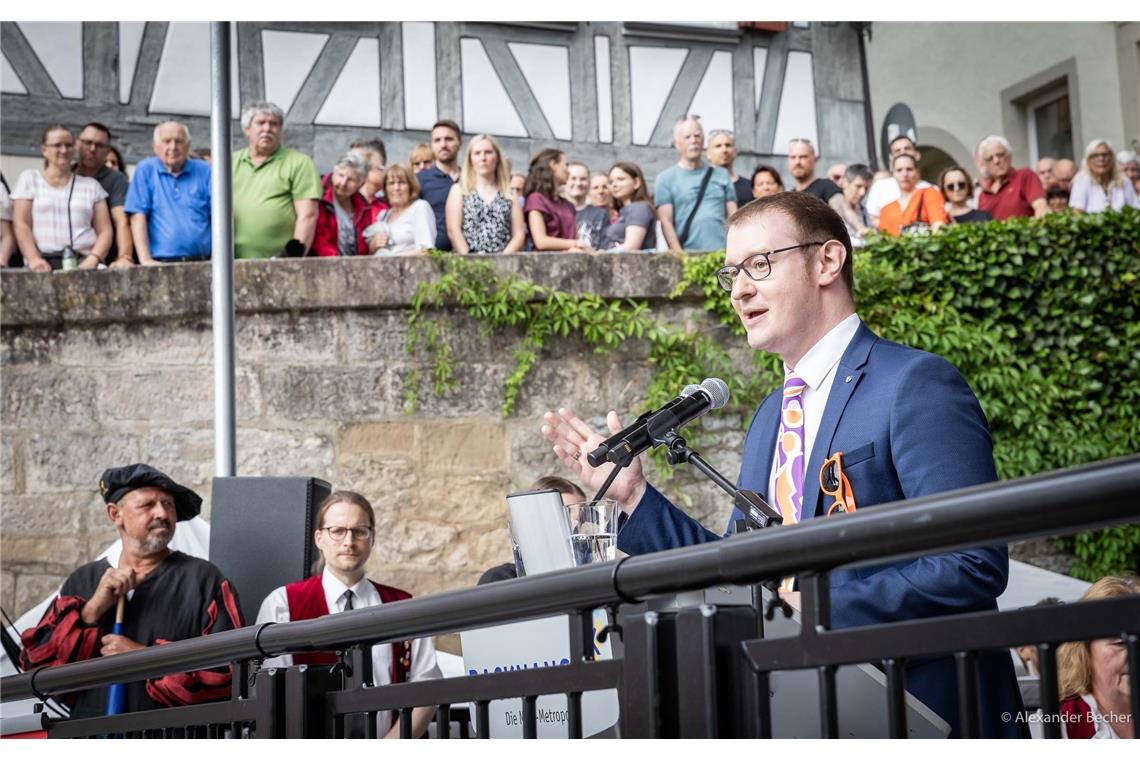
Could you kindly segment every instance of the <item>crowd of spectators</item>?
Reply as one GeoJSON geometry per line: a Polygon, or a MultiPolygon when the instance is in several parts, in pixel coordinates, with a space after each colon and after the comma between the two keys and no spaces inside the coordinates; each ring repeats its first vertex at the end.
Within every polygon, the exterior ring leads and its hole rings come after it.
{"type": "MultiPolygon", "coordinates": [[[[673,142],[679,160],[651,180],[635,162],[621,161],[601,172],[555,148],[538,149],[523,173],[512,173],[510,161],[493,135],[477,135],[465,145],[459,125],[445,118],[432,126],[429,143],[416,144],[406,162],[390,162],[382,139],[355,141],[322,178],[310,157],[283,144],[285,114],[273,103],[257,102],[244,108],[240,122],[248,145],[232,154],[235,258],[243,259],[304,256],[413,255],[437,249],[466,255],[530,251],[594,252],[605,251],[717,250],[725,245],[725,219],[744,203],[786,190],[779,168],[761,163],[748,175],[739,173],[733,132],[716,128],[706,135],[698,116],[686,115],[674,125],[673,142]]],[[[75,134],[60,123],[47,126],[40,141],[44,167],[22,172],[10,192],[6,180],[0,187],[0,265],[43,271],[62,268],[72,259],[83,269],[206,260],[212,255],[210,151],[193,148],[187,125],[169,120],[154,127],[153,156],[138,163],[130,182],[108,126],[91,121],[75,134]]],[[[1132,150],[1117,151],[1103,138],[1089,142],[1079,164],[1066,158],[1042,157],[1032,169],[1013,167],[1011,143],[996,134],[977,143],[973,172],[957,164],[943,169],[935,186],[920,177],[922,155],[909,135],[899,135],[888,146],[889,169],[877,173],[864,164],[831,163],[824,176],[817,176],[818,151],[808,138],[791,139],[786,152],[792,191],[813,194],[839,212],[856,247],[872,235],[926,235],[952,225],[1060,213],[1077,214],[1140,206],[1140,161],[1132,150]]]]}

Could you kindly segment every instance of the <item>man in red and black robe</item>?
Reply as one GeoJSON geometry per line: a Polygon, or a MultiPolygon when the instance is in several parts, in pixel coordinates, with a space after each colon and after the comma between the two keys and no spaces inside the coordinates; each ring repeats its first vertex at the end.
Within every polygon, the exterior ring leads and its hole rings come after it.
{"type": "MultiPolygon", "coordinates": [[[[39,624],[22,634],[21,666],[26,670],[90,659],[237,628],[243,626],[236,590],[213,564],[168,548],[177,521],[191,519],[200,512],[201,497],[148,465],[138,464],[105,470],[99,486],[107,507],[108,516],[118,529],[124,547],[115,568],[105,558],[80,567],[68,577],[39,624]],[[119,597],[126,596],[121,634],[112,633],[119,597]]],[[[228,668],[170,675],[125,685],[125,712],[227,699],[230,695],[231,675],[228,668]]],[[[106,711],[107,688],[99,688],[73,694],[72,717],[102,716],[106,711]]]]}

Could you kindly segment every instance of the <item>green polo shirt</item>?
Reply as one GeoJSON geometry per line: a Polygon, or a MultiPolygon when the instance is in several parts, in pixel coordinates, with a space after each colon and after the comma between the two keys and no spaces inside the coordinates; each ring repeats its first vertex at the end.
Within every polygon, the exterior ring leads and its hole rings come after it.
{"type": "Polygon", "coordinates": [[[235,257],[240,259],[255,258],[268,258],[280,252],[293,236],[296,214],[293,204],[294,200],[319,199],[322,193],[321,182],[312,160],[306,155],[283,146],[258,167],[250,162],[248,147],[233,153],[232,173],[235,257]]]}

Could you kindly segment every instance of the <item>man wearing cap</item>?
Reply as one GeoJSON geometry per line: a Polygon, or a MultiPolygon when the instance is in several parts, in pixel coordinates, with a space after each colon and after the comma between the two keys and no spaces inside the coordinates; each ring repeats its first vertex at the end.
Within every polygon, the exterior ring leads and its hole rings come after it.
{"type": "MultiPolygon", "coordinates": [[[[105,470],[99,484],[109,520],[116,526],[123,545],[117,568],[102,559],[84,565],[69,576],[38,625],[24,632],[20,666],[27,670],[105,656],[241,627],[242,621],[236,591],[213,564],[168,548],[177,522],[198,516],[202,497],[147,464],[136,464],[105,470]],[[111,633],[119,600],[125,595],[122,635],[111,633]]],[[[125,710],[129,712],[225,699],[230,696],[229,668],[180,673],[126,685],[125,710]]],[[[107,689],[95,689],[77,694],[71,717],[105,715],[107,689]]]]}

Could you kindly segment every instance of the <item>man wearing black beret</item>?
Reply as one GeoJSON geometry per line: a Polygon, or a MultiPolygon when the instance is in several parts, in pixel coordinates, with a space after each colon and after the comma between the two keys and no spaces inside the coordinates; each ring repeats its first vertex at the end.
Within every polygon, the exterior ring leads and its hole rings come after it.
{"type": "MultiPolygon", "coordinates": [[[[29,669],[74,662],[237,628],[243,626],[236,590],[210,562],[168,549],[177,521],[192,519],[200,512],[202,497],[147,464],[136,464],[106,470],[98,482],[108,517],[116,527],[123,545],[117,568],[103,558],[83,566],[69,576],[38,625],[23,632],[22,668],[29,669]],[[122,634],[112,633],[120,598],[124,598],[122,634]]],[[[225,699],[230,697],[230,672],[226,668],[171,675],[126,685],[126,712],[225,699]]],[[[74,718],[105,714],[107,689],[95,689],[78,694],[71,713],[74,718]]]]}

